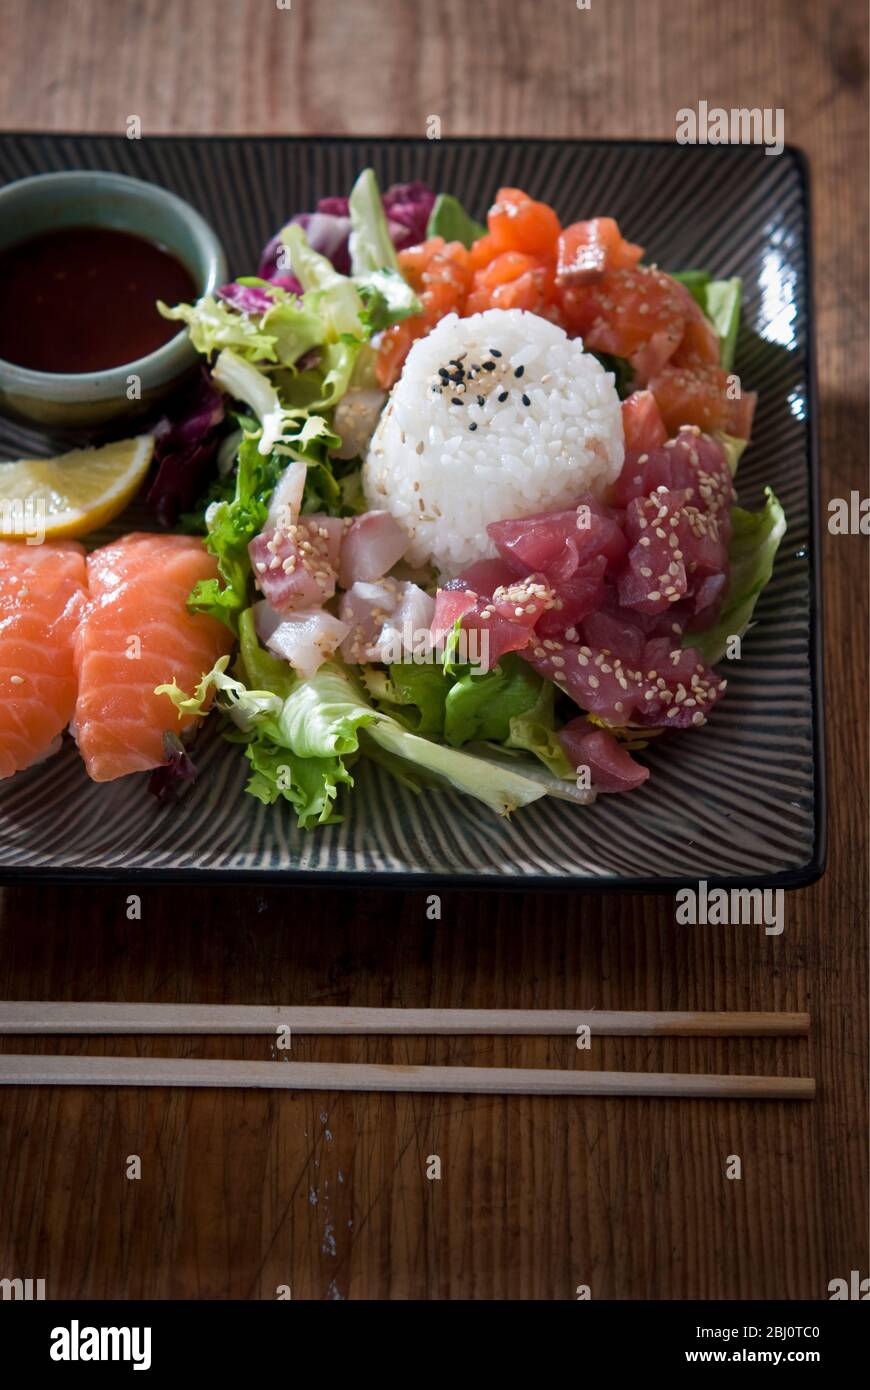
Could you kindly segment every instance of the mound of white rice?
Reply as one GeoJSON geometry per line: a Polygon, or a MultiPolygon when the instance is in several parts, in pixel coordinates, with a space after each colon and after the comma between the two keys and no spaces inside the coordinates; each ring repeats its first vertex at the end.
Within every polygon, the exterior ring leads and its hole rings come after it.
{"type": "Polygon", "coordinates": [[[362,478],[369,507],[389,510],[412,539],[407,558],[414,566],[432,562],[443,578],[452,577],[470,563],[497,553],[486,535],[487,523],[570,506],[583,491],[599,495],[620,474],[624,451],[620,404],[612,376],[558,326],[526,311],[494,309],[462,319],[451,313],[413,346],[372,439],[362,478]]]}

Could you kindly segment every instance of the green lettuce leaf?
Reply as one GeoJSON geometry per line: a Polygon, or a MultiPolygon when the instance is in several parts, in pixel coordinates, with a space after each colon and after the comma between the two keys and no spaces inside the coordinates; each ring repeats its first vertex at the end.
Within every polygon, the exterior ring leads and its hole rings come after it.
{"type": "Polygon", "coordinates": [[[306,459],[325,457],[327,450],[340,446],[340,440],[319,412],[331,408],[346,390],[353,372],[358,345],[341,342],[323,348],[319,396],[303,408],[291,408],[284,405],[273,382],[254,366],[229,350],[222,351],[212,371],[212,378],[223,391],[249,406],[260,422],[259,451],[265,455],[275,449],[289,457],[306,459]],[[320,452],[311,448],[316,442],[324,446],[320,452]]]}
{"type": "Polygon", "coordinates": [[[501,815],[508,816],[513,811],[546,794],[547,786],[518,769],[492,763],[486,756],[478,756],[435,742],[404,729],[393,720],[384,719],[368,726],[364,732],[364,741],[372,740],[384,751],[411,762],[415,771],[423,770],[437,777],[456,789],[478,799],[501,815]]]}
{"type": "Polygon", "coordinates": [[[705,302],[703,306],[707,316],[713,324],[720,339],[720,364],[729,373],[733,367],[739,325],[742,294],[742,280],[738,277],[733,277],[727,280],[709,282],[705,288],[705,302]]]}
{"type": "Polygon", "coordinates": [[[438,778],[425,770],[410,764],[407,760],[387,751],[369,738],[366,729],[360,731],[360,748],[365,759],[385,768],[394,779],[414,793],[419,794],[427,787],[438,788],[441,784],[438,778]]]}
{"type": "Polygon", "coordinates": [[[445,705],[444,737],[451,746],[458,747],[474,739],[508,742],[513,718],[526,714],[537,704],[544,682],[528,664],[513,654],[507,654],[486,674],[466,673],[456,680],[447,694],[445,705]]]}
{"type": "Polygon", "coordinates": [[[258,687],[267,689],[278,697],[283,709],[283,702],[299,682],[299,678],[289,663],[275,656],[260,644],[256,631],[253,608],[248,608],[241,615],[239,621],[239,651],[235,667],[239,680],[249,687],[258,687]]]}
{"type": "Polygon", "coordinates": [[[561,746],[556,734],[554,709],[556,688],[551,682],[543,680],[535,703],[525,710],[511,717],[509,735],[505,742],[506,747],[533,753],[549,770],[555,777],[576,780],[576,774],[561,746]]]}
{"type": "MultiPolygon", "coordinates": [[[[550,792],[560,794],[557,781],[524,765],[519,752],[500,761],[486,746],[467,753],[420,735],[370,703],[354,674],[337,661],[325,663],[310,680],[302,681],[289,668],[259,646],[250,608],[239,618],[240,653],[234,678],[226,675],[227,657],[220,658],[190,697],[173,682],[158,689],[172,701],[179,713],[204,713],[212,691],[216,707],[230,717],[236,728],[226,736],[243,745],[253,771],[247,789],[266,805],[283,798],[292,805],[303,827],[336,821],[336,797],[341,786],[353,786],[349,765],[362,751],[385,765],[407,784],[417,787],[448,785],[475,797],[503,815],[550,792]],[[263,682],[265,689],[248,687],[247,680],[263,682]]],[[[418,672],[427,671],[428,692],[420,705],[420,724],[434,721],[433,667],[412,667],[413,675],[402,671],[383,688],[389,693],[409,694],[418,672]]],[[[422,681],[417,683],[416,697],[421,698],[422,681]]]]}
{"type": "Polygon", "coordinates": [[[261,318],[262,330],[274,339],[275,360],[283,366],[291,367],[305,354],[325,341],[326,325],[322,315],[314,310],[303,298],[302,302],[290,301],[278,303],[261,318]]]}
{"type": "MultiPolygon", "coordinates": [[[[352,341],[357,348],[373,334],[408,316],[422,312],[421,302],[399,272],[397,256],[387,233],[387,241],[391,254],[389,259],[375,263],[374,251],[352,278],[341,275],[328,260],[311,248],[301,227],[292,223],[280,235],[289,252],[293,270],[304,289],[302,317],[311,317],[321,328],[318,344],[352,341]]],[[[280,309],[272,309],[267,316],[269,331],[274,332],[273,321],[282,322],[280,309]]]]}
{"type": "Polygon", "coordinates": [[[213,692],[220,695],[220,706],[243,729],[250,728],[256,723],[279,715],[284,705],[280,695],[268,690],[250,690],[242,682],[226,675],[229,656],[221,656],[210,671],[203,676],[192,695],[188,696],[175,681],[156,686],[154,694],[167,696],[176,708],[179,718],[185,715],[204,716],[208,711],[206,704],[213,692]]]}
{"type": "Polygon", "coordinates": [[[187,602],[192,611],[210,613],[236,632],[239,615],[248,605],[248,591],[251,572],[247,546],[249,542],[262,528],[266,519],[271,494],[285,464],[285,460],[276,454],[261,455],[256,437],[246,437],[240,446],[233,498],[213,502],[206,511],[206,545],[217,561],[220,580],[199,581],[187,602]]]}
{"type": "Polygon", "coordinates": [[[273,742],[266,736],[260,735],[251,739],[245,746],[245,753],[253,771],[245,789],[267,806],[282,798],[291,804],[296,813],[300,827],[304,829],[340,821],[335,805],[338,792],[342,785],[353,787],[353,779],[340,757],[293,757],[287,749],[273,742]]]}
{"type": "MultiPolygon", "coordinates": [[[[322,350],[320,367],[323,374],[319,396],[309,408],[313,411],[329,411],[347,391],[353,376],[358,354],[362,346],[361,342],[345,338],[327,346],[322,350]]],[[[338,443],[329,447],[338,447],[341,441],[337,435],[332,436],[338,443]]]]}
{"type": "Polygon", "coordinates": [[[268,444],[260,452],[267,453],[271,450],[270,436],[277,437],[280,433],[286,413],[275,388],[270,379],[242,356],[230,349],[225,349],[220,353],[212,370],[212,378],[218,386],[235,400],[243,402],[254,414],[263,428],[262,440],[268,444]]]}
{"type": "Polygon", "coordinates": [[[156,304],[160,313],[166,319],[184,322],[188,326],[191,342],[196,350],[207,357],[224,348],[231,348],[240,356],[249,361],[263,360],[273,362],[278,360],[275,336],[262,328],[260,320],[248,315],[240,313],[210,296],[203,296],[195,305],[181,304],[171,307],[160,301],[156,304]]]}
{"type": "Polygon", "coordinates": [[[749,441],[720,431],[714,432],[714,437],[722,448],[732,479],[735,475],[742,455],[746,448],[749,441]]]}
{"type": "Polygon", "coordinates": [[[710,283],[711,277],[708,272],[701,270],[689,270],[678,272],[670,272],[672,278],[685,285],[702,309],[706,311],[705,296],[706,286],[710,283]]]}
{"type": "Polygon", "coordinates": [[[358,730],[382,717],[366,702],[364,693],[349,671],[333,662],[327,662],[308,680],[299,682],[284,702],[277,725],[282,745],[302,758],[340,756],[355,753],[358,748],[358,730]]]}
{"type": "MultiPolygon", "coordinates": [[[[344,506],[341,486],[328,453],[341,442],[322,415],[284,409],[272,383],[252,365],[229,350],[222,351],[212,372],[217,384],[250,407],[262,422],[260,430],[244,434],[239,449],[233,491],[223,482],[205,511],[207,547],[217,560],[220,580],[199,581],[188,601],[192,610],[207,612],[236,630],[240,613],[247,607],[251,575],[248,544],[265,524],[272,492],[289,459],[304,461],[309,467],[302,510],[340,512],[344,506]]],[[[337,357],[336,372],[346,370],[337,357]]]]}
{"type": "Polygon", "coordinates": [[[359,315],[364,305],[352,280],[336,271],[329,260],[312,249],[301,226],[291,223],[281,231],[281,240],[288,251],[293,273],[302,285],[305,292],[303,299],[305,309],[318,315],[324,326],[324,341],[338,341],[343,333],[362,339],[367,336],[359,315]]]}
{"type": "Polygon", "coordinates": [[[372,168],[366,168],[358,177],[349,195],[349,208],[351,223],[349,246],[353,276],[362,276],[383,269],[399,271],[398,256],[392,242],[376,176],[372,168]]]}
{"type": "Polygon", "coordinates": [[[596,799],[596,792],[578,788],[576,774],[572,769],[570,775],[555,775],[538,759],[530,759],[521,751],[504,744],[487,743],[482,745],[472,744],[467,746],[466,753],[487,764],[491,771],[506,768],[520,774],[525,781],[539,786],[541,794],[583,805],[593,804],[596,799]]]}
{"type": "Polygon", "coordinates": [[[365,307],[362,317],[363,323],[372,335],[407,317],[421,313],[424,306],[412,288],[397,271],[389,269],[377,269],[358,279],[356,283],[365,307]]]}
{"type": "Polygon", "coordinates": [[[704,632],[686,634],[683,645],[695,647],[707,663],[712,665],[721,660],[730,636],[743,636],[749,626],[758,597],[770,579],[777,551],[786,530],[786,518],[782,507],[771,488],[765,488],[766,504],[760,512],[749,512],[737,507],[732,508],[732,534],[729,555],[731,569],[729,589],[718,624],[704,632]]]}
{"type": "Polygon", "coordinates": [[[574,773],[556,737],[554,708],[555,686],[537,675],[514,654],[507,655],[489,673],[475,675],[466,667],[457,667],[455,675],[448,674],[440,664],[431,665],[406,663],[391,666],[388,670],[369,666],[362,671],[366,689],[375,706],[411,731],[429,737],[442,737],[455,748],[473,740],[502,743],[508,749],[533,753],[556,777],[574,777],[574,773]]]}
{"type": "Polygon", "coordinates": [[[388,714],[410,730],[424,736],[443,735],[445,722],[445,703],[449,688],[449,682],[440,664],[395,663],[386,670],[371,666],[363,667],[362,676],[366,690],[378,709],[388,714]]]}
{"type": "Polygon", "coordinates": [[[463,675],[470,669],[466,666],[457,662],[462,633],[462,617],[456,619],[450,632],[443,644],[442,658],[441,662],[444,673],[450,677],[458,677],[463,675]]]}
{"type": "Polygon", "coordinates": [[[487,228],[471,218],[456,198],[449,194],[441,193],[437,197],[427,224],[426,237],[441,236],[446,242],[459,241],[467,248],[486,233],[487,228]]]}

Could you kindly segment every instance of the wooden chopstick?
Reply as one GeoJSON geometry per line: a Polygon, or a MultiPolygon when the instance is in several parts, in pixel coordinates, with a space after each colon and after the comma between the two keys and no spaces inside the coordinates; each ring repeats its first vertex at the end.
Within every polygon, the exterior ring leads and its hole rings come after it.
{"type": "Polygon", "coordinates": [[[813,1100],[816,1082],[806,1077],[741,1076],[450,1066],[410,1066],[340,1063],[232,1061],[173,1058],[13,1055],[0,1055],[0,1085],[262,1088],[296,1090],[557,1095],[762,1100],[813,1100]]]}
{"type": "Polygon", "coordinates": [[[684,1012],[394,1008],[126,1003],[85,1003],[0,1001],[0,1035],[95,1034],[163,1034],[168,1035],[275,1034],[280,1027],[300,1035],[575,1035],[581,1026],[588,1026],[593,1036],[805,1036],[809,1031],[808,1013],[768,1012],[684,1012]]]}

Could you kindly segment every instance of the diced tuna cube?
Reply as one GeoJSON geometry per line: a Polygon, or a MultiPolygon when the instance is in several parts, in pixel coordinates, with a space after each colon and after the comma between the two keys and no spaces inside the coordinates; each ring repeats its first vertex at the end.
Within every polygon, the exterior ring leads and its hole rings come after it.
{"type": "Polygon", "coordinates": [[[626,748],[614,735],[603,729],[593,729],[585,718],[579,718],[572,721],[559,731],[558,738],[572,765],[579,774],[588,770],[592,790],[601,793],[615,793],[634,789],[646,781],[650,770],[636,763],[626,748]]]}
{"type": "Polygon", "coordinates": [[[344,525],[342,519],[319,514],[300,517],[295,523],[262,532],[251,541],[248,548],[256,583],[273,608],[280,612],[320,606],[334,594],[344,525]]]}

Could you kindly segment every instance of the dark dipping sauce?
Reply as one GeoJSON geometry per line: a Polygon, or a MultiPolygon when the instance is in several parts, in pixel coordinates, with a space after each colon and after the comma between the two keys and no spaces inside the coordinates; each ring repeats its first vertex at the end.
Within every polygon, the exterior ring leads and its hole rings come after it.
{"type": "Polygon", "coordinates": [[[25,368],[50,373],[83,373],[99,371],[129,363],[156,350],[178,333],[181,325],[161,318],[155,304],[159,298],[170,304],[196,299],[197,291],[192,275],[170,252],[138,235],[108,228],[82,226],[51,231],[0,250],[0,358],[25,368]]]}

